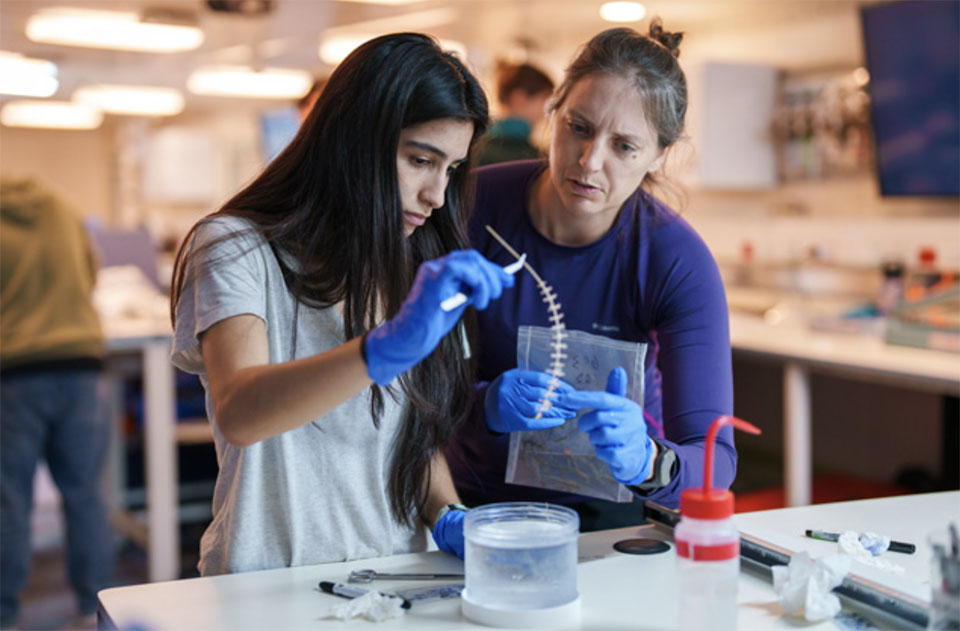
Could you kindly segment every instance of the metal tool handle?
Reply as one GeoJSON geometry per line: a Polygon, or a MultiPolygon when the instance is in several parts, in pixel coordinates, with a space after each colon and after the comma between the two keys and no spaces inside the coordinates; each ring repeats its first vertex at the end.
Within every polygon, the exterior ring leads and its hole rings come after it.
{"type": "Polygon", "coordinates": [[[404,580],[429,579],[451,579],[464,578],[464,574],[450,573],[427,574],[411,573],[405,573],[389,574],[377,573],[376,578],[384,578],[404,580]]]}
{"type": "Polygon", "coordinates": [[[399,580],[423,580],[446,579],[464,579],[463,573],[381,573],[371,569],[353,570],[348,577],[348,582],[353,583],[368,583],[376,579],[399,580]]]}

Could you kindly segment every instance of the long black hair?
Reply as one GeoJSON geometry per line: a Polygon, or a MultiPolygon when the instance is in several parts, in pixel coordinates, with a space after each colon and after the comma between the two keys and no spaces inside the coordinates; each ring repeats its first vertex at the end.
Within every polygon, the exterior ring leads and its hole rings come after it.
{"type": "MultiPolygon", "coordinates": [[[[450,177],[443,205],[407,239],[404,234],[397,170],[400,130],[437,119],[451,119],[473,123],[469,162],[473,159],[475,145],[488,126],[488,104],[480,84],[457,57],[441,50],[431,37],[415,33],[399,33],[374,38],[354,50],[331,75],[313,109],[288,147],[252,182],[210,217],[227,215],[247,218],[275,251],[291,255],[294,266],[277,256],[287,287],[299,302],[322,309],[342,302],[345,339],[357,338],[397,312],[408,293],[418,264],[466,246],[465,226],[470,196],[466,168],[460,167],[450,177]]],[[[463,339],[455,328],[427,359],[400,377],[400,385],[409,400],[399,438],[393,450],[389,488],[392,512],[400,523],[411,523],[423,507],[430,482],[430,459],[451,435],[454,424],[465,416],[472,401],[473,365],[467,360],[463,339]]],[[[173,309],[184,289],[189,233],[177,255],[171,296],[173,309]]],[[[373,385],[371,413],[377,427],[383,410],[383,389],[373,385]]],[[[471,311],[464,320],[468,342],[474,341],[474,319],[471,311]]]]}

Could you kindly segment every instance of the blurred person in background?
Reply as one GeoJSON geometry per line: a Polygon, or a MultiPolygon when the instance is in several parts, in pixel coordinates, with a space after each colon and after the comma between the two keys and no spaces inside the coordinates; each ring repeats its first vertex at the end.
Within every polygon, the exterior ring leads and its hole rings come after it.
{"type": "MultiPolygon", "coordinates": [[[[479,334],[485,343],[478,348],[480,390],[473,417],[459,428],[446,456],[462,499],[468,504],[502,501],[546,501],[569,505],[579,512],[583,532],[642,523],[644,499],[676,508],[681,490],[703,483],[704,441],[710,424],[717,416],[733,414],[733,387],[727,304],[721,278],[710,251],[689,224],[651,192],[670,147],[682,137],[687,103],[686,79],[678,61],[681,34],[668,32],[654,19],[646,36],[626,28],[605,30],[587,43],[569,66],[551,104],[551,141],[548,161],[524,161],[485,167],[477,171],[477,199],[469,230],[472,246],[504,266],[514,258],[483,229],[489,223],[551,285],[562,307],[564,327],[647,346],[643,373],[629,377],[644,380],[644,401],[636,402],[625,396],[628,376],[621,367],[607,374],[605,391],[579,391],[564,383],[543,418],[534,418],[551,375],[517,368],[518,327],[524,325],[551,326],[539,291],[529,274],[518,275],[515,289],[478,316],[479,334]],[[620,503],[504,482],[510,432],[545,429],[563,424],[582,411],[578,424],[614,478],[633,492],[633,503],[620,503]]],[[[734,479],[737,458],[730,427],[720,430],[716,444],[714,486],[726,489],[734,479]]]]}
{"type": "Polygon", "coordinates": [[[31,558],[30,529],[35,471],[39,460],[44,459],[63,500],[69,581],[76,594],[79,617],[73,626],[94,628],[98,591],[108,586],[113,560],[112,534],[100,488],[110,435],[108,414],[104,414],[101,381],[104,346],[100,323],[91,301],[96,275],[96,261],[79,216],[31,180],[4,180],[0,184],[0,378],[0,586],[3,629],[15,623],[18,615],[18,597],[27,580],[31,558]]]}
{"type": "Polygon", "coordinates": [[[478,158],[478,165],[482,165],[540,157],[540,151],[531,141],[531,135],[535,126],[545,117],[546,104],[553,91],[554,83],[544,72],[532,65],[525,63],[517,65],[499,62],[497,69],[497,97],[502,110],[502,116],[491,128],[485,137],[478,158]]]}

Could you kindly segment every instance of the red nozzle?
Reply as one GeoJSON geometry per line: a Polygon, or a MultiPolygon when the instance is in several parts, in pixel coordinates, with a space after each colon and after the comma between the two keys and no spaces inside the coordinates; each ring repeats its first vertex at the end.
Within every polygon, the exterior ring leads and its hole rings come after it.
{"type": "Polygon", "coordinates": [[[704,465],[704,484],[703,489],[695,487],[684,489],[681,493],[681,514],[690,517],[700,519],[727,519],[733,514],[734,502],[733,494],[727,489],[716,490],[712,489],[713,475],[713,461],[716,436],[721,427],[727,424],[731,424],[736,428],[754,434],[760,434],[761,430],[746,421],[730,416],[720,416],[712,422],[706,437],[704,465]]]}
{"type": "Polygon", "coordinates": [[[731,424],[736,428],[751,434],[761,434],[761,430],[755,426],[741,419],[731,416],[724,415],[717,418],[712,422],[707,434],[706,441],[704,467],[704,493],[707,495],[712,488],[713,474],[713,459],[716,436],[722,426],[727,424],[731,424]]]}

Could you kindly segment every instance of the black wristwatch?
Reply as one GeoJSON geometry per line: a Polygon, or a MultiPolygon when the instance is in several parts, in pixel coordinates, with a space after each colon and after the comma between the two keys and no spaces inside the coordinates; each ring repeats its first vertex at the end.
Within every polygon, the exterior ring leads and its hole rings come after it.
{"type": "Polygon", "coordinates": [[[673,478],[678,467],[676,453],[661,442],[655,439],[650,439],[657,444],[659,453],[657,458],[653,465],[654,469],[652,478],[642,483],[629,486],[630,489],[642,493],[647,492],[661,488],[669,483],[673,478]]]}

